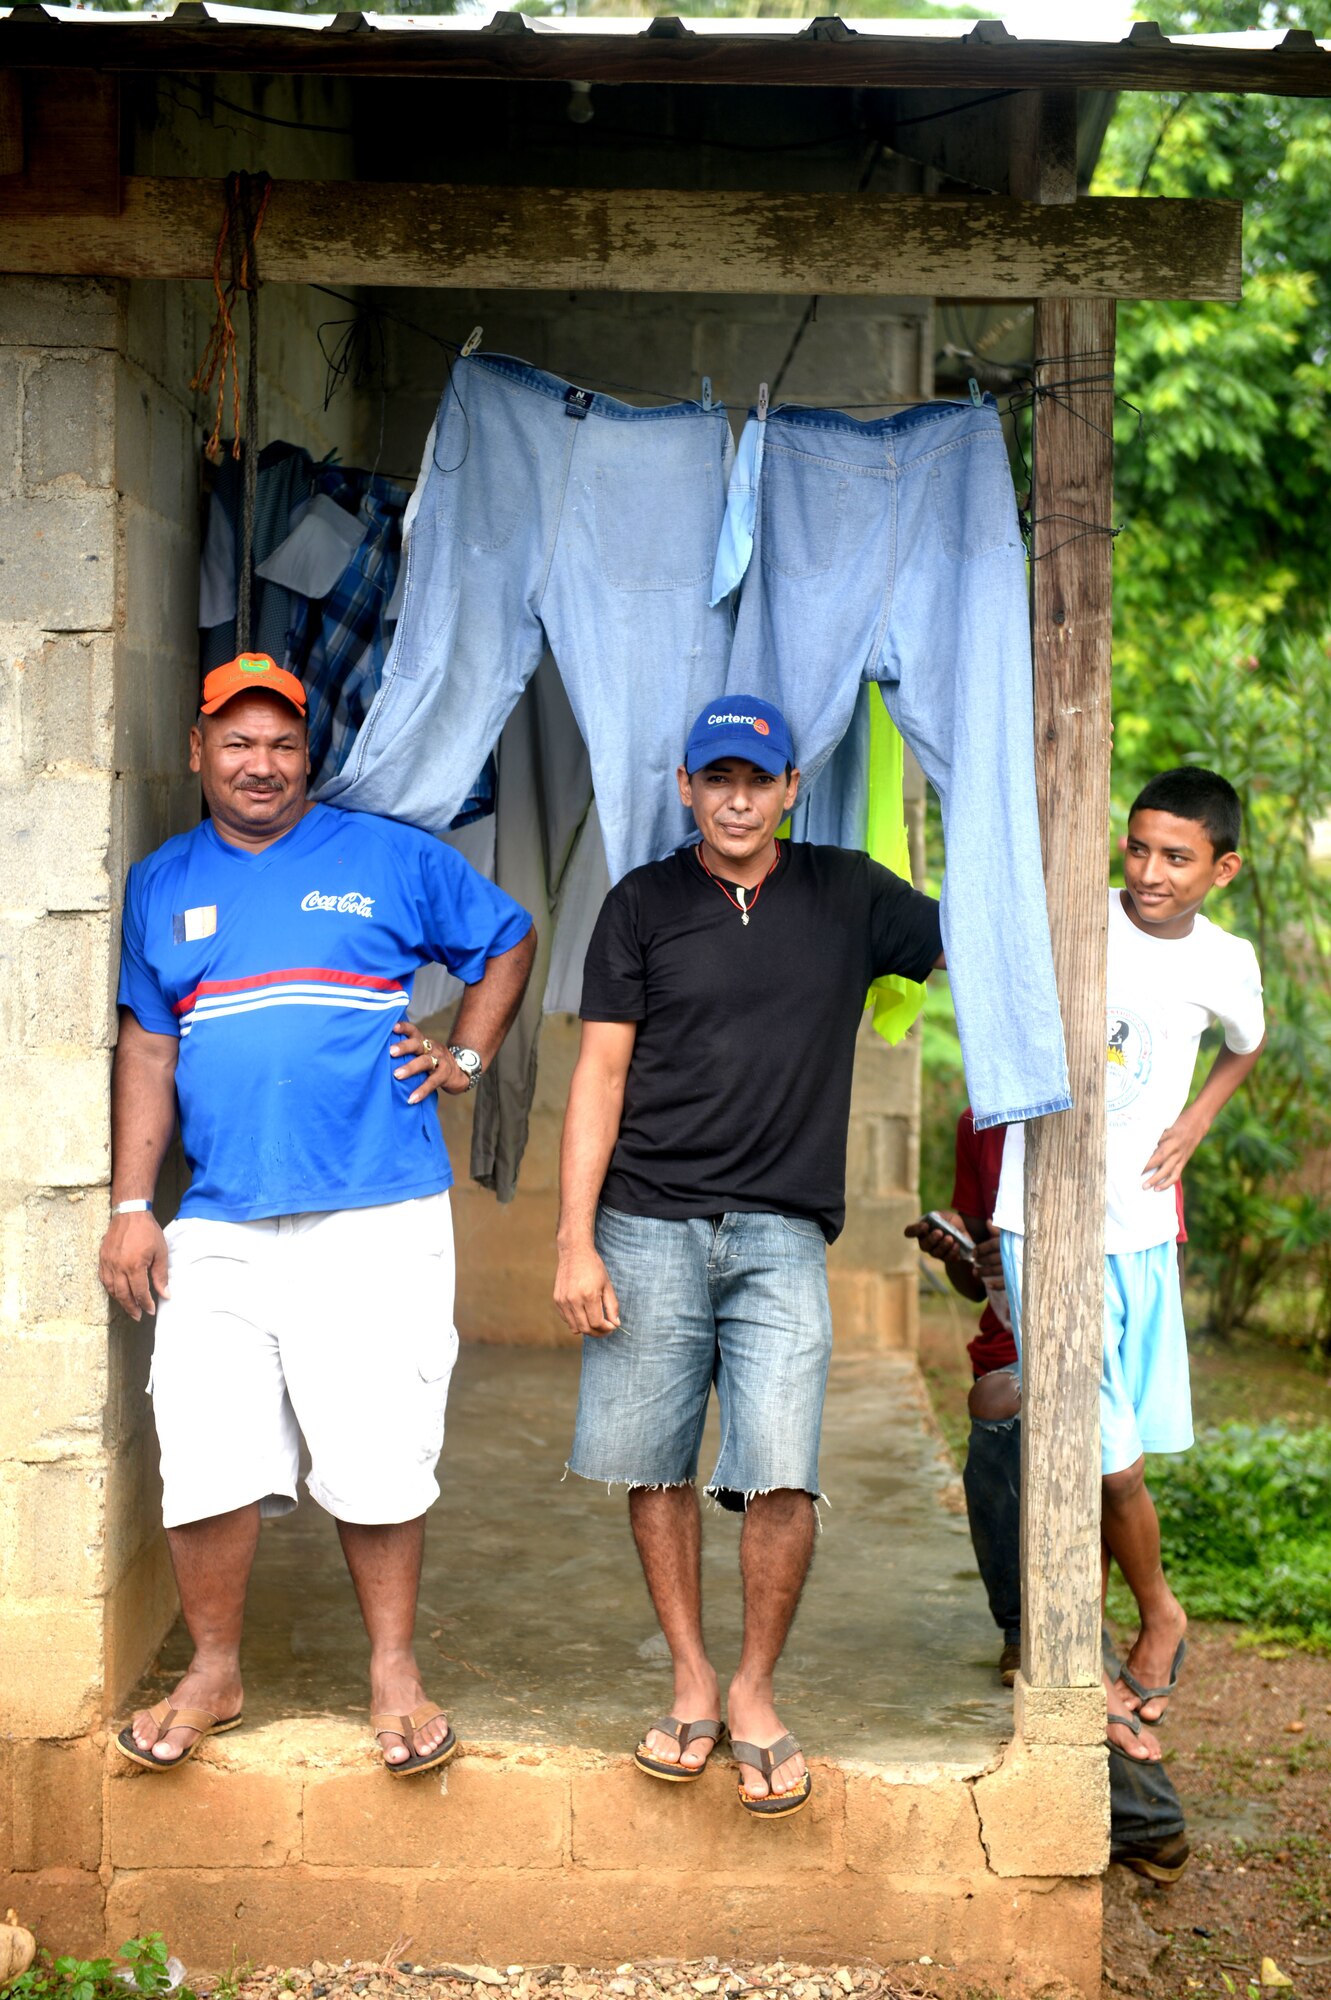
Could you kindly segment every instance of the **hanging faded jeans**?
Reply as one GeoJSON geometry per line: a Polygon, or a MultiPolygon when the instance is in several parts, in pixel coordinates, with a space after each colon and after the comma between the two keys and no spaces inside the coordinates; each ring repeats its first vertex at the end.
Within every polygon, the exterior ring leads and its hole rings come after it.
{"type": "MultiPolygon", "coordinates": [[[[744,579],[726,687],[777,702],[789,720],[805,784],[813,784],[852,722],[861,680],[879,681],[892,717],[941,800],[948,867],[941,901],[943,934],[976,1128],[1066,1110],[1071,1102],[1048,928],[1034,779],[1031,663],[1025,565],[1001,424],[994,404],[981,407],[931,404],[868,423],[837,412],[783,406],[766,419],[761,453],[743,440],[729,520],[720,544],[712,592],[719,597],[744,579]]],[[[853,828],[835,834],[820,811],[822,837],[858,844],[853,828]]]]}
{"type": "Polygon", "coordinates": [[[692,826],[678,799],[674,776],[691,719],[724,685],[730,637],[730,611],[707,602],[733,447],[725,413],[688,404],[642,410],[570,385],[508,356],[481,355],[457,362],[440,405],[425,474],[406,520],[406,595],[382,685],[341,772],[322,789],[321,798],[443,832],[456,812],[549,641],[590,757],[611,878],[669,852],[692,826]]]}

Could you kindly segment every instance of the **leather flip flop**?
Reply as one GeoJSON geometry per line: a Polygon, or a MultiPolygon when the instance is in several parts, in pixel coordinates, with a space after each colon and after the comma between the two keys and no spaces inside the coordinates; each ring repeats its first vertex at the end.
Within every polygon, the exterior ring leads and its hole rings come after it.
{"type": "Polygon", "coordinates": [[[208,1736],[232,1731],[243,1722],[243,1711],[228,1719],[219,1719],[213,1712],[187,1707],[176,1708],[165,1698],[146,1712],[158,1725],[158,1741],[173,1727],[189,1727],[199,1732],[194,1741],[178,1755],[168,1759],[158,1759],[152,1755],[152,1749],[143,1750],[133,1738],[132,1724],[127,1724],[114,1739],[117,1748],[131,1763],[158,1773],[172,1770],[189,1761],[208,1736]]]}
{"type": "MultiPolygon", "coordinates": [[[[806,1770],[800,1787],[792,1792],[756,1796],[749,1793],[741,1780],[737,1793],[742,1807],[753,1816],[764,1819],[785,1818],[802,1810],[812,1794],[812,1774],[806,1770]]],[[[770,1784],[773,1770],[802,1748],[793,1735],[788,1733],[769,1746],[761,1746],[731,1738],[731,1750],[735,1763],[756,1767],[770,1784]]]]}
{"type": "MultiPolygon", "coordinates": [[[[376,1742],[382,1733],[393,1733],[401,1736],[410,1748],[414,1732],[444,1713],[438,1706],[427,1701],[407,1715],[384,1713],[371,1715],[370,1726],[376,1742]]],[[[442,1767],[452,1759],[461,1746],[451,1724],[442,1742],[426,1753],[412,1751],[407,1759],[394,1763],[384,1762],[384,1768],[393,1776],[410,1775],[442,1767]]]]}
{"type": "MultiPolygon", "coordinates": [[[[653,1723],[645,1734],[654,1732],[673,1737],[679,1746],[680,1756],[696,1739],[709,1738],[716,1749],[724,1737],[724,1726],[719,1719],[701,1719],[690,1722],[681,1721],[673,1716],[666,1716],[653,1723]]],[[[712,1754],[711,1750],[697,1767],[685,1767],[679,1762],[671,1763],[651,1756],[645,1749],[645,1736],[635,1749],[633,1760],[637,1767],[648,1775],[670,1783],[690,1783],[701,1777],[712,1754]]]]}

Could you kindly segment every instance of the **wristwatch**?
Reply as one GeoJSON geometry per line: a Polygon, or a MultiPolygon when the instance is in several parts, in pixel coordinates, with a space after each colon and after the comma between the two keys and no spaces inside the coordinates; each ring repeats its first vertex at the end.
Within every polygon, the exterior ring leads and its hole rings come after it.
{"type": "Polygon", "coordinates": [[[482,1058],[475,1050],[457,1044],[448,1044],[448,1051],[456,1064],[466,1077],[469,1092],[475,1090],[479,1082],[483,1068],[482,1058]]]}

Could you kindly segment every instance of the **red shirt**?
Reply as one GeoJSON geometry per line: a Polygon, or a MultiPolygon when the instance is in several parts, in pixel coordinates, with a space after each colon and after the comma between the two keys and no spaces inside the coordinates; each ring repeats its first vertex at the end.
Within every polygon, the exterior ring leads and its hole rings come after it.
{"type": "MultiPolygon", "coordinates": [[[[996,1203],[1006,1125],[998,1125],[976,1133],[971,1109],[967,1105],[957,1122],[953,1208],[964,1216],[983,1219],[986,1225],[996,1203]]],[[[968,1344],[968,1351],[976,1377],[1016,1363],[1018,1357],[1013,1335],[1000,1321],[987,1299],[978,1324],[977,1335],[968,1344]]],[[[1187,1241],[1184,1217],[1182,1181],[1175,1184],[1179,1244],[1187,1241]]]]}
{"type": "MultiPolygon", "coordinates": [[[[998,1125],[976,1133],[969,1105],[958,1118],[952,1207],[964,1216],[983,1219],[986,1225],[996,1203],[1006,1125],[998,1125]]],[[[1018,1354],[1012,1332],[1003,1326],[987,1299],[974,1337],[968,1344],[968,1351],[976,1377],[1016,1363],[1018,1354]]]]}

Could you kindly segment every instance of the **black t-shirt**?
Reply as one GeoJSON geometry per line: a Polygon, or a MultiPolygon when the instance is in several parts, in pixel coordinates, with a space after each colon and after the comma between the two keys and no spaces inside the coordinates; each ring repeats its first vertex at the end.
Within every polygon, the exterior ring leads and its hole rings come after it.
{"type": "Polygon", "coordinates": [[[872,980],[890,972],[922,981],[941,951],[938,905],[860,852],[783,840],[777,866],[760,890],[748,924],[702,867],[696,845],[630,872],[606,896],[586,958],[581,1013],[585,1021],[638,1023],[620,1129],[600,1198],[622,1212],[674,1220],[730,1211],[771,1212],[815,1219],[831,1242],[844,1226],[846,1153],[855,1037],[872,980]]]}

